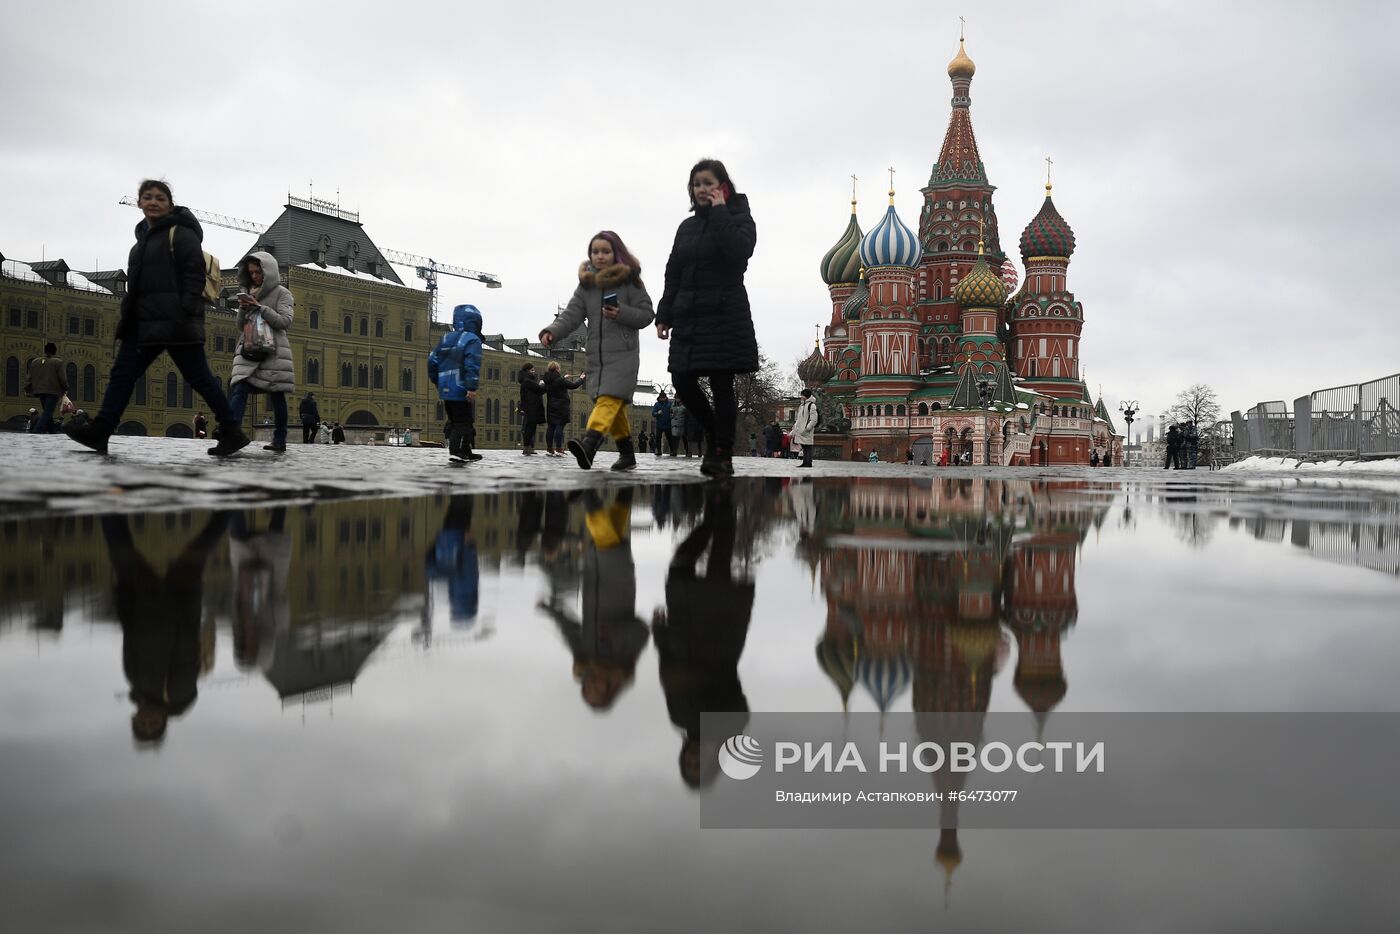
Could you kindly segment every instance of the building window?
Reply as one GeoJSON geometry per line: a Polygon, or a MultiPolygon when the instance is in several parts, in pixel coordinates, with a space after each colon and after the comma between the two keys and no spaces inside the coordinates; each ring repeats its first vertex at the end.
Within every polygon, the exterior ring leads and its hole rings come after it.
{"type": "Polygon", "coordinates": [[[96,371],[94,366],[89,364],[84,367],[82,381],[82,399],[86,402],[94,402],[96,394],[96,371]]]}
{"type": "Polygon", "coordinates": [[[383,367],[376,365],[373,371],[373,389],[383,389],[385,384],[384,371],[383,367]]]}
{"type": "Polygon", "coordinates": [[[135,404],[139,406],[147,404],[147,395],[146,378],[144,374],[136,381],[133,399],[135,404]]]}
{"type": "Polygon", "coordinates": [[[221,335],[217,335],[214,340],[215,350],[217,352],[222,352],[224,349],[224,340],[221,335]]]}
{"type": "Polygon", "coordinates": [[[351,315],[345,315],[343,323],[343,332],[348,335],[353,333],[353,327],[351,315]]]}
{"type": "Polygon", "coordinates": [[[29,310],[27,314],[27,318],[26,322],[28,327],[32,329],[38,329],[40,326],[40,318],[38,310],[29,310]]]}
{"type": "Polygon", "coordinates": [[[368,336],[368,322],[366,318],[362,317],[359,323],[359,336],[368,336]]]}
{"type": "Polygon", "coordinates": [[[411,322],[405,322],[404,327],[404,342],[411,342],[413,338],[413,327],[411,322]]]}
{"type": "Polygon", "coordinates": [[[65,376],[67,384],[71,392],[77,392],[78,376],[78,372],[76,363],[69,362],[65,368],[65,376]]]}
{"type": "Polygon", "coordinates": [[[22,311],[18,308],[10,308],[8,312],[8,322],[10,327],[20,328],[22,319],[22,311]]]}
{"type": "Polygon", "coordinates": [[[929,411],[927,403],[920,402],[918,409],[918,414],[921,416],[925,416],[929,414],[929,411]]]}
{"type": "Polygon", "coordinates": [[[368,388],[369,382],[369,369],[367,365],[362,364],[357,367],[357,384],[358,388],[368,388]]]}
{"type": "Polygon", "coordinates": [[[384,323],[382,319],[377,319],[375,323],[375,337],[381,339],[384,337],[384,323]]]}
{"type": "MultiPolygon", "coordinates": [[[[6,359],[5,374],[5,395],[10,396],[18,396],[20,392],[19,360],[13,356],[6,359]]],[[[12,318],[15,311],[12,309],[12,318]]]]}
{"type": "Polygon", "coordinates": [[[403,416],[406,418],[412,418],[412,406],[405,405],[403,408],[403,416]]]}
{"type": "Polygon", "coordinates": [[[76,316],[69,316],[68,323],[68,334],[76,335],[80,333],[80,329],[79,318],[76,316]]]}
{"type": "Polygon", "coordinates": [[[351,364],[347,362],[342,364],[340,385],[343,387],[349,387],[353,386],[353,370],[351,364]]]}
{"type": "Polygon", "coordinates": [[[319,308],[314,306],[310,308],[309,317],[309,327],[312,329],[319,329],[319,308]]]}
{"type": "Polygon", "coordinates": [[[176,375],[174,372],[167,373],[165,389],[166,403],[167,407],[173,407],[177,404],[178,390],[178,383],[176,375]]]}
{"type": "Polygon", "coordinates": [[[193,409],[193,393],[191,385],[187,382],[183,382],[182,403],[184,408],[189,409],[193,409]]]}
{"type": "Polygon", "coordinates": [[[404,367],[401,373],[401,391],[411,392],[414,388],[413,372],[411,368],[404,367]]]}
{"type": "Polygon", "coordinates": [[[319,384],[319,361],[314,358],[309,358],[306,364],[306,374],[305,379],[308,384],[319,384]]]}
{"type": "Polygon", "coordinates": [[[95,321],[90,318],[84,320],[83,329],[84,336],[95,336],[95,321]]]}

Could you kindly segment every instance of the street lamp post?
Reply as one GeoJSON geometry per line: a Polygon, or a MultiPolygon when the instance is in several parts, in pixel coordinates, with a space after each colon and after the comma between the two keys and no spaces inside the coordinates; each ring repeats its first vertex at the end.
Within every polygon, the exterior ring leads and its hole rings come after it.
{"type": "MultiPolygon", "coordinates": [[[[1137,415],[1140,410],[1140,406],[1136,400],[1125,400],[1120,403],[1119,408],[1123,415],[1127,428],[1127,447],[1130,448],[1132,443],[1131,426],[1137,415]]],[[[1126,457],[1126,449],[1124,453],[1126,457]]]]}

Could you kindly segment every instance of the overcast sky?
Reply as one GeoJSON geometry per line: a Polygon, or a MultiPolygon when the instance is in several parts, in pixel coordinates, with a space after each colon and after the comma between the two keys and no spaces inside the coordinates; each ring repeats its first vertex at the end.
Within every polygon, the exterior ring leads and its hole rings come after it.
{"type": "MultiPolygon", "coordinates": [[[[1008,252],[1043,198],[1044,156],[1053,155],[1056,204],[1077,235],[1069,283],[1086,310],[1082,358],[1091,388],[1159,412],[1185,384],[1210,382],[1227,410],[1400,371],[1400,321],[1382,288],[1399,249],[1397,162],[1400,6],[1392,3],[768,3],[448,3],[288,2],[254,16],[245,3],[0,1],[0,181],[0,254],[20,260],[63,257],[76,269],[122,265],[138,214],[116,203],[145,174],[167,177],[182,204],[270,224],[291,192],[333,198],[358,211],[376,244],[498,274],[505,289],[446,279],[442,301],[478,303],[490,330],[533,336],[572,291],[590,234],[615,228],[640,258],[655,300],[675,227],[686,214],[686,170],[701,155],[722,158],[751,202],[760,237],[748,278],[760,345],[786,368],[807,351],[830,306],[817,264],[847,224],[850,174],[861,176],[860,224],[868,231],[885,208],[886,166],[896,166],[897,209],[912,228],[950,113],[946,64],[956,51],[959,14],[967,16],[974,122],[1008,252]]],[[[229,264],[252,244],[248,236],[210,229],[207,246],[229,264]]],[[[642,376],[666,380],[664,344],[645,341],[642,376]]]]}

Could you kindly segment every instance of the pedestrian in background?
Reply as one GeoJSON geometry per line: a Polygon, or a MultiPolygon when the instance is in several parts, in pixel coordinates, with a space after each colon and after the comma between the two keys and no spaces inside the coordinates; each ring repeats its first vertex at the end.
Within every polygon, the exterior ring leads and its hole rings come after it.
{"type": "Polygon", "coordinates": [[[446,333],[428,358],[428,376],[436,387],[451,425],[448,446],[450,460],[474,461],[482,458],[472,450],[475,441],[474,412],[483,353],[481,340],[482,318],[480,311],[473,305],[465,304],[454,307],[452,329],[446,333]]]}
{"type": "Polygon", "coordinates": [[[637,465],[627,412],[635,391],[639,367],[639,331],[651,324],[654,318],[652,302],[640,276],[640,264],[616,233],[605,229],[589,240],[587,260],[578,268],[578,284],[567,306],[538,336],[546,347],[587,322],[585,381],[595,402],[583,437],[568,443],[581,469],[589,469],[606,435],[613,438],[620,456],[610,469],[617,471],[633,469],[637,465]]]}
{"type": "MultiPolygon", "coordinates": [[[[45,345],[43,355],[31,359],[28,365],[23,391],[25,395],[38,397],[41,411],[28,428],[32,433],[52,433],[54,417],[60,400],[69,390],[63,361],[58,357],[56,344],[48,341],[45,345]]],[[[36,411],[31,408],[31,415],[36,411]]]]}
{"type": "Polygon", "coordinates": [[[801,390],[801,402],[796,411],[789,443],[800,445],[802,450],[802,462],[800,466],[811,469],[814,451],[815,432],[819,421],[816,402],[811,389],[801,390]]]}
{"type": "Polygon", "coordinates": [[[663,340],[670,340],[669,365],[677,395],[703,430],[706,444],[700,472],[713,478],[734,475],[732,458],[737,424],[737,401],[734,391],[735,374],[756,372],[759,368],[758,351],[744,275],[756,244],[756,229],[746,196],[736,193],[727,169],[719,160],[703,159],[690,169],[687,188],[693,215],[680,223],[666,268],[664,293],[658,307],[657,334],[663,340]],[[708,377],[709,395],[701,388],[700,377],[708,377]]]}
{"type": "Polygon", "coordinates": [[[536,371],[533,362],[526,361],[517,373],[517,382],[519,386],[519,410],[521,417],[521,427],[522,455],[536,455],[534,443],[538,425],[545,422],[545,411],[544,398],[546,390],[536,371]]]}
{"type": "Polygon", "coordinates": [[[229,403],[232,417],[241,423],[249,393],[268,394],[274,420],[273,437],[263,449],[277,453],[285,453],[288,428],[287,395],[294,391],[294,361],[287,333],[293,322],[294,300],[291,292],[281,285],[278,263],[269,253],[258,251],[246,255],[238,264],[238,281],[243,290],[238,297],[237,327],[240,334],[233,358],[229,403]],[[246,346],[246,335],[260,320],[267,325],[273,339],[271,348],[246,346]]]}
{"type": "Polygon", "coordinates": [[[685,458],[691,457],[689,446],[687,430],[689,418],[686,406],[678,400],[674,403],[671,414],[672,434],[672,457],[676,454],[675,447],[683,448],[685,458]]]}
{"type": "Polygon", "coordinates": [[[669,447],[671,456],[675,456],[675,442],[672,432],[672,403],[663,389],[658,394],[657,400],[652,408],[652,415],[655,420],[655,435],[653,439],[654,452],[656,457],[661,457],[663,452],[663,439],[669,447]]]}
{"type": "Polygon", "coordinates": [[[162,351],[168,354],[188,384],[206,401],[220,426],[219,443],[208,452],[219,457],[232,455],[250,442],[233,416],[219,380],[211,373],[205,352],[204,297],[207,264],[202,250],[203,229],[190,210],[175,205],[169,186],[163,181],[147,179],[138,187],[138,205],[145,216],[135,229],[136,241],[129,254],[126,290],[115,335],[120,342],[98,415],[85,426],[70,426],[67,433],[72,440],[104,454],[138,381],[162,351]]]}
{"type": "Polygon", "coordinates": [[[306,396],[300,403],[299,411],[303,432],[303,444],[310,444],[315,442],[320,421],[319,408],[313,392],[308,392],[306,396]]]}
{"type": "Polygon", "coordinates": [[[581,376],[576,380],[563,374],[558,361],[551,361],[547,367],[543,379],[545,391],[546,441],[548,455],[558,457],[564,454],[564,438],[565,428],[571,419],[571,408],[570,391],[578,388],[584,384],[586,377],[581,376]]]}

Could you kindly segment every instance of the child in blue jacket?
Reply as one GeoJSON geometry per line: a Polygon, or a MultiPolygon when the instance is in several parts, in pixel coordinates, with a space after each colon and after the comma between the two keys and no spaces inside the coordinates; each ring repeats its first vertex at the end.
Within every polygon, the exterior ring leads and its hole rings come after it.
{"type": "Polygon", "coordinates": [[[482,315],[474,305],[459,305],[454,308],[452,330],[446,334],[428,357],[428,374],[437,389],[450,425],[448,444],[450,458],[459,461],[480,461],[481,455],[472,452],[475,438],[474,420],[475,398],[478,387],[482,357],[482,315]]]}

